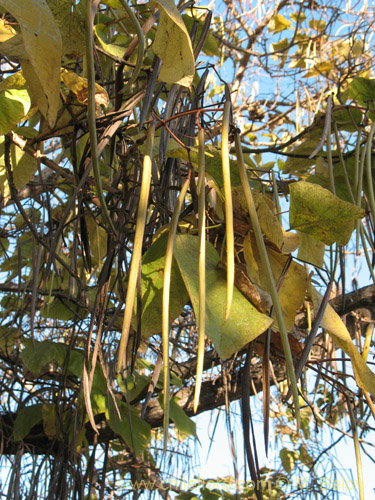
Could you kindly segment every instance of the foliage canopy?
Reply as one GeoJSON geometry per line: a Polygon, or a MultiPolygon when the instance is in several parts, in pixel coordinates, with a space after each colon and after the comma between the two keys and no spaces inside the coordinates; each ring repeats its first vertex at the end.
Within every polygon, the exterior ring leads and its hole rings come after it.
{"type": "Polygon", "coordinates": [[[375,376],[370,359],[374,318],[374,173],[375,93],[373,35],[374,17],[364,3],[303,1],[223,2],[207,7],[193,1],[156,0],[132,4],[122,0],[0,0],[0,180],[1,202],[0,264],[1,277],[0,342],[2,465],[10,469],[3,488],[9,498],[121,498],[132,491],[135,498],[148,487],[166,499],[173,491],[181,499],[235,498],[240,473],[235,472],[233,491],[208,488],[204,480],[188,490],[172,478],[181,475],[197,433],[192,415],[223,406],[230,423],[230,402],[241,399],[243,439],[251,481],[237,491],[237,498],[306,498],[319,492],[319,465],[325,449],[316,434],[326,427],[340,431],[345,414],[351,419],[343,432],[352,436],[357,459],[360,498],[364,497],[360,471],[360,446],[367,452],[366,439],[375,410],[373,403],[375,376]],[[262,391],[265,447],[274,428],[286,438],[280,449],[280,469],[261,468],[250,432],[250,397],[262,391]],[[308,470],[311,479],[297,491],[286,493],[279,484],[280,473],[298,477],[308,470]],[[355,274],[346,277],[351,263],[365,265],[370,285],[362,288],[355,274]],[[258,481],[268,479],[267,488],[258,481]]]}

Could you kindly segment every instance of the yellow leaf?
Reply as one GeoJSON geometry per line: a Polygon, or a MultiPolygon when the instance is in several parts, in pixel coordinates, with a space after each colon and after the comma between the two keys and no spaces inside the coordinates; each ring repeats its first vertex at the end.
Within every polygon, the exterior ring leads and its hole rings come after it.
{"type": "Polygon", "coordinates": [[[43,427],[45,433],[49,439],[53,439],[56,435],[56,423],[57,419],[56,408],[53,404],[48,403],[44,403],[42,407],[43,423],[43,427]]]}
{"type": "Polygon", "coordinates": [[[90,242],[90,246],[91,252],[94,258],[100,261],[106,256],[107,252],[107,233],[104,228],[98,225],[92,217],[86,217],[86,223],[90,242]]]}
{"type": "Polygon", "coordinates": [[[4,42],[14,37],[17,33],[9,24],[4,21],[4,19],[0,19],[0,42],[4,42]]]}
{"type": "MultiPolygon", "coordinates": [[[[375,394],[375,375],[369,368],[354,344],[347,329],[339,316],[328,303],[322,320],[320,326],[326,330],[332,338],[338,347],[342,349],[350,357],[356,381],[359,388],[370,393],[374,396],[375,394]]],[[[313,303],[315,311],[317,311],[321,303],[322,297],[313,287],[311,290],[313,303]]]]}
{"type": "Polygon", "coordinates": [[[345,246],[348,242],[354,229],[354,221],[362,218],[365,214],[364,209],[345,201],[334,195],[328,190],[316,184],[303,181],[290,184],[290,227],[297,229],[312,236],[329,246],[335,242],[345,246]]]}
{"type": "MultiPolygon", "coordinates": [[[[253,190],[253,195],[257,213],[261,228],[265,236],[266,240],[274,245],[284,254],[292,253],[298,246],[299,242],[299,236],[295,233],[285,232],[280,223],[275,210],[272,200],[267,196],[257,191],[253,190]]],[[[237,186],[232,189],[233,206],[235,217],[244,220],[250,224],[250,220],[248,212],[247,206],[242,187],[237,186]]]]}
{"type": "Polygon", "coordinates": [[[62,44],[60,32],[52,14],[45,0],[1,0],[0,5],[16,19],[20,26],[25,50],[28,56],[29,61],[21,61],[24,75],[41,112],[46,118],[50,126],[54,125],[60,103],[60,79],[59,75],[61,62],[62,44]]]}
{"type": "Polygon", "coordinates": [[[291,21],[287,20],[283,15],[277,14],[271,20],[268,26],[269,30],[272,32],[276,33],[280,32],[289,28],[291,24],[291,21]]]}
{"type": "Polygon", "coordinates": [[[190,88],[195,72],[195,62],[192,48],[190,38],[185,25],[179,12],[173,0],[153,0],[151,3],[157,6],[160,10],[160,19],[153,47],[155,53],[163,62],[159,76],[159,80],[172,84],[176,83],[190,88]]]}
{"type": "Polygon", "coordinates": [[[63,54],[66,58],[75,59],[82,57],[85,52],[85,48],[84,17],[80,11],[78,5],[74,5],[75,2],[64,0],[47,0],[48,5],[54,17],[61,34],[63,50],[63,54]]]}
{"type": "MultiPolygon", "coordinates": [[[[80,76],[73,72],[65,69],[61,71],[61,79],[66,86],[72,92],[76,95],[78,101],[84,104],[87,104],[88,96],[88,86],[87,79],[80,76]]],[[[107,91],[102,87],[99,84],[95,84],[95,98],[96,112],[98,112],[100,106],[108,107],[109,103],[109,99],[107,91]]]]}
{"type": "Polygon", "coordinates": [[[309,263],[313,265],[318,267],[323,268],[325,248],[325,244],[311,236],[303,232],[299,232],[300,241],[300,245],[298,253],[298,259],[309,263]]]}
{"type": "MultiPolygon", "coordinates": [[[[307,277],[305,268],[296,262],[292,261],[288,270],[284,276],[278,294],[281,307],[284,317],[285,324],[287,329],[292,329],[297,309],[301,307],[304,301],[307,285],[307,277]]],[[[245,237],[244,244],[244,254],[248,275],[251,281],[270,294],[270,291],[266,274],[263,269],[254,236],[250,233],[245,237]]],[[[267,247],[267,252],[276,284],[283,274],[284,267],[287,262],[288,257],[267,247]]]]}
{"type": "Polygon", "coordinates": [[[333,62],[329,61],[324,61],[326,62],[320,62],[315,64],[304,76],[305,78],[309,77],[318,76],[324,73],[326,73],[332,70],[334,66],[333,62]]]}

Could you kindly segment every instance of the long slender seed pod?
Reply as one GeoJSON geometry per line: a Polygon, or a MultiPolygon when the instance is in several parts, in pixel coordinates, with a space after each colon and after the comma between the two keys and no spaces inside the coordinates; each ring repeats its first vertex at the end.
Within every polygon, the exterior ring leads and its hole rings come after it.
{"type": "Polygon", "coordinates": [[[298,429],[300,426],[300,419],[299,398],[298,391],[291,352],[284,320],[276,287],[266,248],[264,242],[248,178],[242,152],[240,136],[238,132],[235,133],[235,143],[237,159],[242,186],[247,204],[251,222],[255,237],[262,264],[265,271],[272,300],[275,315],[279,327],[281,339],[284,351],[287,370],[291,386],[293,396],[297,425],[298,429]]]}
{"type": "Polygon", "coordinates": [[[369,271],[374,284],[375,284],[375,273],[373,268],[372,261],[370,257],[369,252],[367,248],[367,244],[365,232],[365,229],[362,221],[360,221],[360,236],[364,253],[366,261],[368,268],[369,271]]]}
{"type": "Polygon", "coordinates": [[[365,362],[367,361],[367,359],[371,343],[372,339],[372,335],[374,328],[373,324],[370,323],[367,327],[366,332],[365,342],[362,354],[362,356],[365,362]]]}
{"type": "Polygon", "coordinates": [[[141,258],[144,233],[148,204],[149,193],[151,181],[152,159],[152,153],[155,129],[154,123],[149,129],[145,157],[144,155],[141,187],[138,208],[132,258],[130,268],[124,316],[120,343],[117,362],[117,373],[120,373],[126,365],[126,354],[129,336],[130,327],[137,285],[137,280],[141,258]]]}
{"type": "Polygon", "coordinates": [[[373,186],[372,171],[372,143],[375,132],[375,122],[371,127],[367,141],[366,149],[367,153],[366,160],[367,186],[368,184],[368,201],[370,208],[373,217],[375,217],[375,199],[373,186]]]}
{"type": "Polygon", "coordinates": [[[351,403],[347,399],[347,407],[348,407],[351,424],[354,444],[355,450],[357,470],[358,483],[359,489],[359,494],[360,500],[365,500],[364,491],[363,476],[361,455],[359,439],[357,430],[357,426],[351,403]]]}
{"type": "MultiPolygon", "coordinates": [[[[362,356],[365,362],[367,362],[367,359],[372,339],[373,330],[374,328],[372,324],[368,324],[366,332],[365,342],[362,354],[362,356]]],[[[364,395],[372,413],[375,419],[375,409],[370,396],[366,391],[363,391],[364,395]]]]}
{"type": "Polygon", "coordinates": [[[199,178],[198,185],[198,226],[199,248],[199,313],[198,336],[197,368],[196,371],[196,381],[194,397],[194,413],[196,413],[198,406],[201,387],[204,358],[205,332],[206,304],[206,261],[205,214],[205,171],[204,130],[200,129],[198,133],[199,150],[198,157],[198,174],[199,178]]]}
{"type": "Polygon", "coordinates": [[[91,158],[95,182],[98,197],[101,206],[103,217],[115,236],[116,232],[108,210],[103,192],[100,171],[100,165],[98,151],[96,124],[95,91],[95,74],[93,48],[92,6],[92,0],[87,0],[86,5],[86,24],[85,28],[86,48],[87,71],[88,89],[88,123],[90,142],[90,148],[91,158]]]}
{"type": "Polygon", "coordinates": [[[181,210],[190,182],[190,174],[183,185],[172,216],[166,250],[164,271],[163,284],[162,309],[162,341],[163,363],[164,367],[163,380],[163,388],[164,392],[163,396],[164,416],[163,424],[164,436],[164,452],[166,451],[168,437],[169,415],[169,390],[170,384],[169,361],[169,312],[170,292],[171,274],[173,259],[174,246],[178,222],[181,210]]]}
{"type": "Polygon", "coordinates": [[[222,130],[222,145],[221,150],[223,179],[225,211],[226,242],[227,264],[227,285],[226,302],[225,317],[224,322],[228,319],[230,312],[233,294],[235,270],[234,257],[234,239],[233,216],[233,209],[231,188],[230,171],[229,144],[229,131],[231,104],[228,100],[224,106],[222,130]]]}
{"type": "Polygon", "coordinates": [[[279,220],[280,224],[282,223],[282,219],[280,203],[279,198],[277,185],[276,181],[275,172],[273,169],[271,172],[272,178],[272,182],[274,193],[274,203],[278,220],[279,220]]]}
{"type": "Polygon", "coordinates": [[[142,65],[144,56],[145,43],[144,36],[141,25],[140,24],[132,9],[129,5],[126,0],[119,0],[130,19],[135,29],[137,35],[138,41],[138,47],[136,64],[132,74],[125,87],[124,86],[123,92],[126,92],[136,80],[141,70],[142,65]]]}

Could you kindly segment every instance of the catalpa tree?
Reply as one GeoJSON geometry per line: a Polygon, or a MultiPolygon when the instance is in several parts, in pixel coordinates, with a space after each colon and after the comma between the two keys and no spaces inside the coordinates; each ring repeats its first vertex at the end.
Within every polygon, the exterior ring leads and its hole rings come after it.
{"type": "Polygon", "coordinates": [[[375,112],[374,52],[371,45],[374,15],[364,4],[302,2],[225,2],[208,7],[192,1],[156,0],[144,4],[119,0],[0,0],[0,90],[1,290],[0,333],[2,489],[7,498],[105,499],[144,494],[172,498],[315,498],[323,489],[317,478],[335,440],[323,443],[317,434],[331,428],[352,438],[353,462],[357,460],[359,496],[364,498],[360,453],[372,454],[366,440],[375,412],[373,401],[375,378],[371,360],[375,294],[373,265],[375,212],[373,144],[375,112]],[[240,399],[243,440],[250,480],[243,482],[236,468],[231,488],[210,489],[203,479],[184,487],[184,471],[198,434],[193,416],[222,406],[229,424],[232,402],[240,399]],[[280,460],[271,471],[259,462],[256,445],[268,447],[276,432],[284,438],[278,449],[280,460]],[[253,436],[253,396],[262,394],[262,440],[253,436]],[[289,493],[278,478],[298,478],[307,471],[310,480],[289,493]],[[364,268],[358,277],[350,268],[364,268]]]}

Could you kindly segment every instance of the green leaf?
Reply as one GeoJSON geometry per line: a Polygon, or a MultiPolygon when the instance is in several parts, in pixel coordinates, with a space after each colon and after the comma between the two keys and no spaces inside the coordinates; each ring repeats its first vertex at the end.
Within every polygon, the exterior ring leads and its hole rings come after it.
{"type": "Polygon", "coordinates": [[[106,52],[110,54],[119,58],[123,57],[126,51],[126,45],[129,39],[124,35],[120,35],[110,41],[108,40],[109,32],[108,27],[102,24],[98,24],[94,26],[94,31],[97,38],[100,44],[106,52]]]}
{"type": "Polygon", "coordinates": [[[15,347],[17,339],[19,336],[19,332],[17,328],[11,328],[7,326],[0,326],[0,352],[7,354],[10,354],[15,347]]]}
{"type": "MultiPolygon", "coordinates": [[[[225,272],[217,268],[220,258],[213,246],[207,242],[206,247],[206,290],[207,300],[206,321],[206,335],[213,343],[220,356],[224,359],[228,358],[262,333],[272,324],[272,319],[256,310],[254,306],[241,294],[238,289],[234,288],[233,300],[229,319],[224,323],[226,292],[226,283],[225,272]]],[[[198,321],[199,310],[198,247],[198,238],[188,234],[176,235],[175,250],[175,257],[186,285],[198,321]]]]}
{"type": "MultiPolygon", "coordinates": [[[[170,417],[174,423],[177,431],[182,441],[189,436],[194,436],[198,441],[198,437],[196,431],[196,423],[190,418],[188,416],[178,403],[178,397],[171,397],[170,404],[169,412],[170,417]]],[[[163,402],[163,395],[160,395],[158,400],[163,410],[164,409],[163,402]]]]}
{"type": "Polygon", "coordinates": [[[48,305],[44,307],[40,314],[41,317],[44,318],[55,319],[63,321],[68,321],[76,319],[78,317],[82,319],[88,316],[89,312],[86,308],[80,307],[74,302],[68,299],[56,297],[48,305]]]}
{"type": "Polygon", "coordinates": [[[284,174],[291,174],[304,172],[316,163],[316,158],[310,159],[308,158],[311,153],[316,149],[319,143],[320,138],[311,138],[306,140],[301,144],[296,147],[290,152],[297,157],[289,156],[283,165],[282,170],[284,174]]]}
{"type": "Polygon", "coordinates": [[[336,242],[345,246],[348,242],[354,229],[354,221],[365,216],[365,211],[361,208],[348,202],[342,200],[333,194],[328,190],[320,186],[303,181],[290,184],[290,227],[306,233],[312,236],[325,244],[330,245],[336,242]]]}
{"type": "Polygon", "coordinates": [[[294,468],[295,462],[295,452],[290,450],[286,448],[283,448],[280,452],[280,457],[284,470],[289,474],[291,473],[294,468]]]}
{"type": "MultiPolygon", "coordinates": [[[[205,145],[205,159],[206,173],[215,183],[218,188],[222,190],[224,184],[223,181],[221,157],[221,150],[212,145],[205,145]]],[[[174,148],[167,152],[166,157],[181,158],[192,162],[194,168],[198,169],[198,147],[191,148],[190,153],[190,160],[186,148],[179,147],[181,148],[174,148]]],[[[230,160],[230,167],[231,183],[232,187],[241,186],[241,182],[236,161],[234,160],[230,160]]]]}
{"type": "Polygon", "coordinates": [[[33,427],[41,422],[43,417],[42,410],[43,404],[36,404],[27,406],[17,411],[16,420],[15,418],[13,433],[14,439],[17,441],[21,440],[28,435],[30,431],[33,427]]]}
{"type": "MultiPolygon", "coordinates": [[[[154,334],[161,332],[162,303],[163,283],[163,278],[166,246],[168,235],[168,230],[153,243],[142,259],[142,314],[141,318],[142,332],[142,336],[147,338],[154,334]]],[[[183,280],[178,267],[175,262],[172,267],[170,302],[170,322],[172,322],[181,312],[188,301],[188,294],[183,280]]],[[[133,320],[133,327],[137,326],[135,318],[133,320]]]]}
{"type": "Polygon", "coordinates": [[[36,342],[32,343],[31,340],[21,352],[23,362],[27,369],[36,376],[40,375],[44,368],[49,364],[55,362],[61,367],[65,367],[69,360],[68,368],[69,372],[79,378],[82,372],[83,360],[83,354],[81,351],[73,350],[69,350],[67,344],[52,342],[53,341],[36,342]]]}
{"type": "MultiPolygon", "coordinates": [[[[13,144],[10,145],[10,159],[15,186],[18,189],[26,185],[33,177],[38,167],[37,161],[32,157],[13,144]]],[[[5,167],[4,148],[4,137],[0,137],[0,190],[6,201],[10,199],[10,191],[5,167]]]]}
{"type": "Polygon", "coordinates": [[[355,77],[351,82],[349,88],[350,89],[349,93],[350,97],[357,101],[357,102],[365,104],[371,101],[375,100],[375,79],[372,79],[360,77],[355,77]]]}
{"type": "MultiPolygon", "coordinates": [[[[220,47],[220,43],[218,39],[214,37],[212,30],[209,30],[206,40],[201,50],[208,56],[219,56],[220,52],[219,47],[220,47]]],[[[188,14],[184,14],[182,17],[186,26],[188,31],[191,32],[193,25],[197,18],[192,16],[188,14]]],[[[199,40],[202,30],[204,24],[205,16],[201,16],[198,20],[198,26],[197,31],[196,40],[199,40]]]]}
{"type": "Polygon", "coordinates": [[[153,46],[154,53],[162,60],[162,66],[159,75],[159,80],[172,84],[176,83],[190,88],[195,72],[195,62],[189,34],[178,10],[173,0],[152,0],[151,5],[157,6],[160,10],[160,18],[153,46]]]}
{"type": "Polygon", "coordinates": [[[120,435],[134,452],[136,456],[140,456],[147,448],[151,434],[151,429],[148,423],[143,420],[139,417],[139,412],[134,407],[130,406],[130,416],[128,405],[119,401],[117,403],[121,417],[121,421],[113,405],[111,400],[106,412],[106,417],[110,426],[115,433],[120,435]],[[129,421],[129,416],[131,419],[131,425],[129,421]]]}
{"type": "Polygon", "coordinates": [[[19,23],[23,39],[23,44],[29,60],[21,60],[23,73],[28,83],[31,94],[36,101],[41,112],[46,118],[49,125],[53,127],[60,104],[60,70],[62,50],[62,44],[61,35],[53,16],[45,0],[1,0],[0,5],[10,13],[19,23]]]}
{"type": "Polygon", "coordinates": [[[350,108],[338,109],[333,111],[332,116],[337,125],[339,130],[343,130],[351,132],[356,132],[362,120],[362,111],[357,108],[352,107],[350,108]]]}
{"type": "Polygon", "coordinates": [[[103,227],[99,226],[93,218],[89,216],[86,219],[87,229],[90,242],[90,247],[91,253],[95,259],[99,262],[103,260],[107,253],[107,233],[103,227]]]}
{"type": "Polygon", "coordinates": [[[5,135],[15,127],[19,122],[25,118],[30,108],[30,98],[27,90],[21,89],[19,90],[13,89],[0,93],[0,135],[5,135]]]}

